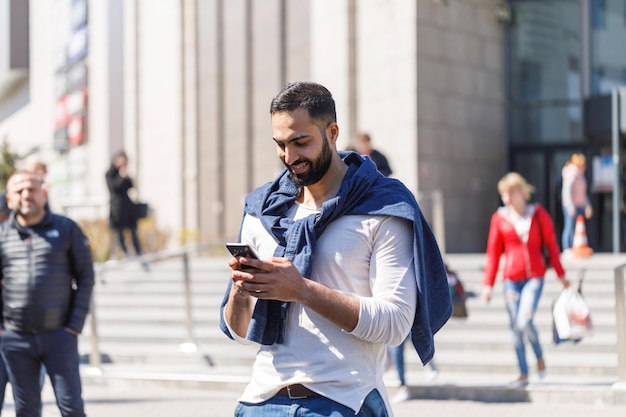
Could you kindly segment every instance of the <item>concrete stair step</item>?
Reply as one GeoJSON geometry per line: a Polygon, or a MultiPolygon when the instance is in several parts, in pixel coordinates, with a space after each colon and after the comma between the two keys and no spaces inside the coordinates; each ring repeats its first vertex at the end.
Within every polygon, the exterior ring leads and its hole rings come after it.
{"type": "MultiPolygon", "coordinates": [[[[101,340],[131,343],[136,344],[147,344],[159,342],[168,342],[177,343],[187,339],[188,335],[184,325],[168,328],[155,324],[145,325],[140,326],[115,326],[101,328],[99,333],[101,340]]],[[[436,342],[437,350],[456,351],[479,350],[487,351],[502,350],[507,351],[512,348],[506,331],[498,332],[493,331],[481,335],[481,339],[471,338],[471,332],[465,332],[460,334],[449,332],[450,338],[443,333],[437,337],[436,342]]],[[[616,335],[608,333],[590,336],[578,343],[567,342],[556,345],[552,341],[551,332],[540,332],[543,349],[548,352],[574,352],[590,354],[597,352],[615,353],[616,335]]],[[[195,340],[200,344],[210,344],[226,342],[224,334],[214,325],[213,327],[201,327],[194,329],[195,340]]],[[[87,344],[91,339],[91,331],[87,328],[81,337],[87,344]]]]}
{"type": "MultiPolygon", "coordinates": [[[[489,372],[509,372],[514,375],[518,370],[512,348],[510,352],[498,351],[489,352],[488,359],[475,359],[476,355],[480,355],[481,351],[437,351],[435,360],[440,369],[458,372],[469,372],[474,373],[489,372]]],[[[549,355],[546,352],[546,361],[548,365],[548,372],[557,375],[592,375],[616,377],[617,361],[616,355],[611,353],[596,353],[592,355],[568,352],[564,352],[557,355],[553,354],[549,355]]],[[[530,370],[534,369],[534,359],[531,354],[527,354],[530,370]]]]}
{"type": "MultiPolygon", "coordinates": [[[[505,350],[511,348],[511,343],[509,335],[507,331],[496,331],[482,332],[479,338],[475,337],[475,329],[462,329],[458,330],[444,329],[436,337],[436,346],[438,350],[442,349],[451,350],[481,349],[489,351],[492,350],[505,350]]],[[[580,352],[587,352],[600,351],[615,352],[616,338],[615,333],[607,332],[598,333],[588,337],[577,343],[562,343],[556,346],[553,342],[551,332],[540,330],[540,338],[543,348],[548,351],[553,351],[574,350],[580,352]]]]}

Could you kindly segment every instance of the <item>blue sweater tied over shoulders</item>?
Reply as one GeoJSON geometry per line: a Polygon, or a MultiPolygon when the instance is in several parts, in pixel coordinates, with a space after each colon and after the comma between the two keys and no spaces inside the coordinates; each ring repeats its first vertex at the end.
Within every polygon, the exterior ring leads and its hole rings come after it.
{"type": "MultiPolygon", "coordinates": [[[[317,239],[331,222],[343,215],[372,215],[395,216],[409,221],[413,224],[414,238],[413,246],[417,291],[417,308],[411,331],[412,342],[423,363],[429,362],[434,353],[434,335],[447,321],[453,312],[445,269],[436,240],[413,195],[399,180],[385,177],[377,171],[375,164],[368,157],[363,157],[354,152],[340,152],[348,170],[336,196],[323,204],[319,213],[294,221],[285,215],[300,193],[300,189],[290,181],[287,170],[283,171],[276,180],[258,188],[248,195],[245,202],[244,213],[258,217],[264,227],[274,238],[278,244],[274,256],[289,258],[304,277],[309,277],[317,239]]],[[[266,300],[258,299],[256,304],[246,338],[252,341],[265,345],[284,342],[284,332],[289,303],[278,300],[266,300]]],[[[227,336],[232,338],[224,319],[224,311],[233,281],[229,282],[220,310],[220,327],[227,336]]]]}

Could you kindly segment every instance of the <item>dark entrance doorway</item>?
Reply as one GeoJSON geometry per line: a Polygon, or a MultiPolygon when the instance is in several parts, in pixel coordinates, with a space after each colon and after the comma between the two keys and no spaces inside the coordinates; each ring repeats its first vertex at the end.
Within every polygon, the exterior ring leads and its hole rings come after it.
{"type": "MultiPolygon", "coordinates": [[[[589,154],[589,149],[584,143],[575,146],[569,145],[520,147],[510,147],[510,164],[511,170],[519,172],[537,189],[532,199],[548,210],[554,223],[558,242],[561,247],[561,236],[563,228],[563,216],[561,200],[561,190],[562,184],[561,171],[565,163],[573,153],[578,152],[585,154],[589,154]]],[[[599,240],[601,236],[596,232],[597,228],[592,217],[587,226],[587,233],[590,246],[594,248],[600,248],[599,240]]],[[[598,203],[594,201],[594,196],[589,194],[595,212],[598,203]]],[[[589,168],[586,172],[588,183],[591,184],[589,168]]],[[[610,245],[610,236],[607,241],[610,245]]]]}

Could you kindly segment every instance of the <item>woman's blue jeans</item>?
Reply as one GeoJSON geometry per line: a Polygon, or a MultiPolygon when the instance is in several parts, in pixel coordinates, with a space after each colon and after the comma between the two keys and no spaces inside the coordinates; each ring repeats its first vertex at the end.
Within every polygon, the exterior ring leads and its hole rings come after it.
{"type": "Polygon", "coordinates": [[[537,360],[543,359],[542,349],[540,343],[538,333],[533,323],[534,317],[542,292],[544,281],[543,277],[538,277],[516,282],[504,280],[504,292],[507,311],[509,315],[512,338],[514,349],[516,354],[521,375],[528,375],[528,367],[526,359],[524,337],[526,337],[533,350],[537,360]]]}
{"type": "Polygon", "coordinates": [[[377,390],[373,390],[368,394],[362,407],[357,414],[351,409],[327,398],[323,397],[313,397],[301,399],[291,399],[287,396],[276,395],[269,400],[258,404],[238,403],[235,412],[235,417],[388,417],[388,413],[381,395],[377,390]]]}
{"type": "Polygon", "coordinates": [[[577,207],[573,216],[570,215],[567,208],[563,206],[563,217],[564,225],[562,235],[562,245],[561,250],[565,250],[571,248],[573,244],[576,220],[579,215],[584,215],[585,211],[585,207],[577,207]]]}

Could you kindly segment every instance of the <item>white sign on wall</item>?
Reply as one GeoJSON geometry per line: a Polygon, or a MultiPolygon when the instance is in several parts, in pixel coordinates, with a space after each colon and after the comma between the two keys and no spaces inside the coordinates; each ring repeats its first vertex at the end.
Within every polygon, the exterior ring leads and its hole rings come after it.
{"type": "Polygon", "coordinates": [[[603,156],[594,156],[592,166],[592,192],[598,193],[605,192],[611,192],[615,184],[615,164],[612,157],[608,154],[603,156]]]}

